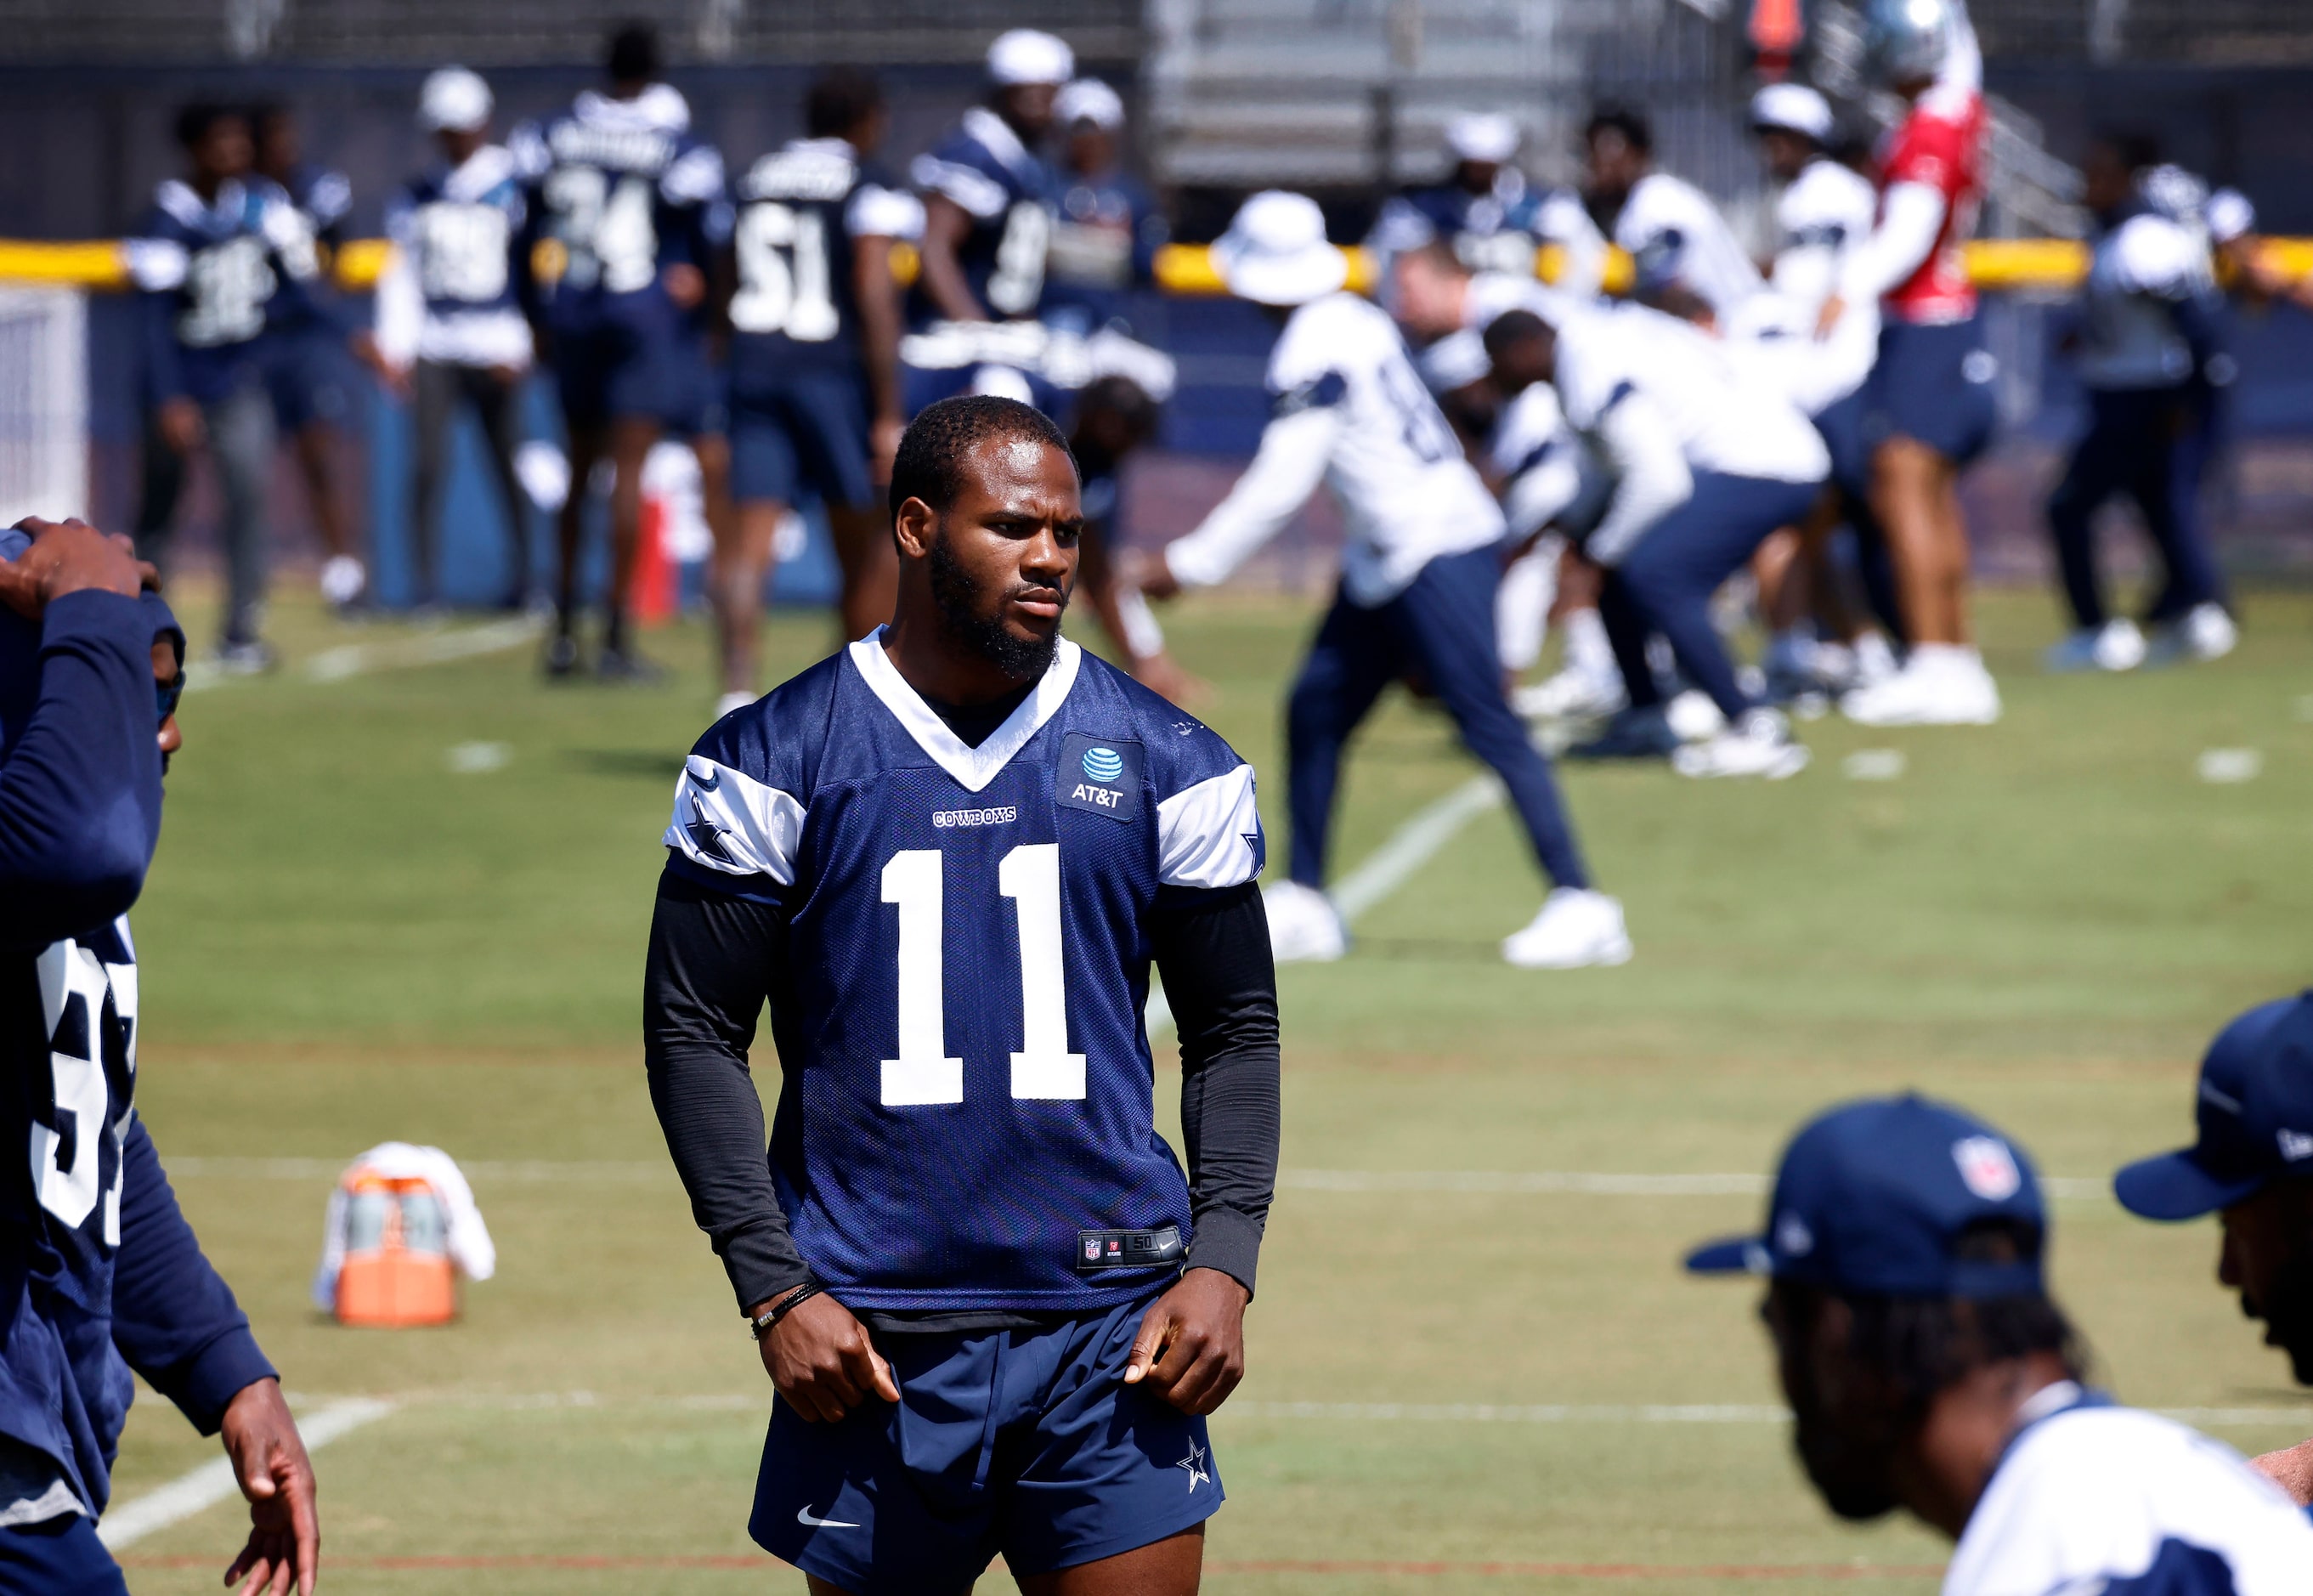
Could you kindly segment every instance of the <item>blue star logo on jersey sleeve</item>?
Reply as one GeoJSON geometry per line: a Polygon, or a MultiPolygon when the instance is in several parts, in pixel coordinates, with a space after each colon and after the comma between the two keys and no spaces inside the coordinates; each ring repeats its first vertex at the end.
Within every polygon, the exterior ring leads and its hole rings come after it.
{"type": "Polygon", "coordinates": [[[698,852],[704,857],[720,860],[736,865],[738,860],[723,843],[724,831],[702,815],[685,824],[684,828],[698,852]]]}

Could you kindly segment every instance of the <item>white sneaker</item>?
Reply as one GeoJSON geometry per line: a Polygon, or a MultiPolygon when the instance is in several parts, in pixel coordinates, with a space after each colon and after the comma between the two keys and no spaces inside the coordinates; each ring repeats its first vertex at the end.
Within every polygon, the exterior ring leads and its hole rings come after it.
{"type": "Polygon", "coordinates": [[[1902,669],[1883,682],[1848,693],[1840,705],[1846,718],[1859,724],[1878,727],[1930,725],[1989,725],[2000,719],[2001,701],[1996,685],[1974,648],[1950,645],[1915,646],[1902,669]]]}
{"type": "Polygon", "coordinates": [[[1790,739],[1785,717],[1772,709],[1757,709],[1747,713],[1739,723],[1704,741],[1689,744],[1672,753],[1672,767],[1682,775],[1696,779],[1756,776],[1777,781],[1796,774],[1808,764],[1809,750],[1790,739]]]}
{"type": "Polygon", "coordinates": [[[1600,675],[1570,666],[1538,683],[1514,690],[1510,706],[1521,718],[1532,720],[1599,719],[1612,715],[1625,706],[1626,696],[1619,677],[1600,675]]]}
{"type": "Polygon", "coordinates": [[[743,691],[735,690],[723,693],[717,700],[714,713],[714,719],[718,721],[734,711],[746,708],[757,701],[757,695],[743,691]]]}
{"type": "Polygon", "coordinates": [[[1726,720],[1723,713],[1710,697],[1699,690],[1690,688],[1675,695],[1665,708],[1665,718],[1672,731],[1684,742],[1698,742],[1714,736],[1726,727],[1726,720]]]}
{"type": "Polygon", "coordinates": [[[1288,880],[1266,888],[1263,899],[1275,962],[1335,962],[1343,957],[1350,942],[1346,928],[1330,898],[1322,891],[1288,880]]]}
{"type": "Polygon", "coordinates": [[[2221,605],[2205,602],[2188,612],[2180,621],[2158,629],[2149,649],[2147,663],[2163,665],[2180,662],[2204,662],[2225,657],[2238,646],[2238,625],[2221,605]]]}
{"type": "Polygon", "coordinates": [[[2114,673],[2130,671],[2144,661],[2147,651],[2145,639],[2134,622],[2124,618],[2113,618],[2098,629],[2076,630],[2045,652],[2045,669],[2057,674],[2093,671],[2114,673]]]}
{"type": "Polygon", "coordinates": [[[332,606],[342,609],[355,603],[363,594],[366,586],[366,572],[362,561],[351,555],[337,555],[326,560],[320,575],[320,589],[324,599],[332,606]]]}
{"type": "Polygon", "coordinates": [[[1595,890],[1561,887],[1551,892],[1535,919],[1501,943],[1503,958],[1513,966],[1533,969],[1561,969],[1625,964],[1633,953],[1619,901],[1595,890]]]}

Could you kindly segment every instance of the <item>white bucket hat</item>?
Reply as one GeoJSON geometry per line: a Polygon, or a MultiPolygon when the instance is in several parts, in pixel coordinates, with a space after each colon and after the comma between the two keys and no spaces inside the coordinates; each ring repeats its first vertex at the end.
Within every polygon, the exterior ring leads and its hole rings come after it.
{"type": "Polygon", "coordinates": [[[1301,194],[1274,190],[1255,193],[1243,204],[1225,234],[1212,247],[1217,270],[1232,294],[1255,303],[1281,306],[1299,305],[1340,289],[1347,280],[1350,264],[1342,251],[1326,241],[1323,214],[1315,201],[1301,194]]]}
{"type": "Polygon", "coordinates": [[[1113,131],[1123,126],[1125,110],[1121,96],[1109,84],[1096,78],[1076,78],[1061,88],[1055,103],[1055,120],[1064,128],[1087,121],[1101,128],[1113,131]]]}
{"type": "Polygon", "coordinates": [[[1520,139],[1519,127],[1511,117],[1499,113],[1465,113],[1454,117],[1445,127],[1447,143],[1457,160],[1499,163],[1508,161],[1517,151],[1520,139]]]}
{"type": "Polygon", "coordinates": [[[1074,53],[1063,40],[1050,33],[1032,29],[1015,29],[999,35],[989,47],[986,60],[989,82],[1001,87],[1032,84],[1064,85],[1075,75],[1074,53]]]}
{"type": "Polygon", "coordinates": [[[453,66],[439,69],[429,75],[422,84],[418,122],[426,131],[476,131],[488,123],[493,108],[493,96],[483,78],[467,68],[453,66]]]}
{"type": "Polygon", "coordinates": [[[1750,102],[1750,123],[1754,130],[1777,129],[1799,133],[1819,144],[1827,143],[1833,129],[1833,114],[1826,100],[1816,90],[1793,83],[1771,84],[1760,89],[1750,102]]]}

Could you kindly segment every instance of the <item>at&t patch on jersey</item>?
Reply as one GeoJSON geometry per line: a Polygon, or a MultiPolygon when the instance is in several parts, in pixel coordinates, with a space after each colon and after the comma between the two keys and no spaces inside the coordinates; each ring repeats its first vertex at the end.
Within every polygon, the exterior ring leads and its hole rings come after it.
{"type": "Polygon", "coordinates": [[[1088,810],[1125,823],[1137,818],[1145,767],[1142,745],[1135,741],[1072,733],[1065,737],[1056,778],[1055,800],[1062,806],[1088,810]]]}

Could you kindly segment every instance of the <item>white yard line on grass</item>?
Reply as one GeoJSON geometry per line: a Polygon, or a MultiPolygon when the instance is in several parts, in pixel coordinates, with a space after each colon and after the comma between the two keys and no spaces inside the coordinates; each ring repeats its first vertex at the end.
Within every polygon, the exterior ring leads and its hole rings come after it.
{"type": "MultiPolygon", "coordinates": [[[[100,1539],[114,1552],[240,1494],[231,1460],[221,1456],[195,1468],[174,1480],[110,1509],[99,1522],[100,1539]]],[[[396,1410],[397,1402],[372,1398],[350,1398],[332,1401],[298,1420],[299,1432],[309,1452],[396,1410]]]]}
{"type": "MultiPolygon", "coordinates": [[[[1345,923],[1352,923],[1392,895],[1472,819],[1501,803],[1505,792],[1498,778],[1489,773],[1473,778],[1412,816],[1372,854],[1335,885],[1331,895],[1345,923]]],[[[1144,1016],[1147,1030],[1152,1041],[1172,1027],[1173,1015],[1161,987],[1153,981],[1144,1016]]]]}
{"type": "MultiPolygon", "coordinates": [[[[321,651],[288,673],[316,683],[330,683],[375,672],[428,666],[497,652],[521,646],[540,636],[545,622],[537,617],[522,616],[471,626],[429,631],[391,640],[344,645],[321,651]]],[[[188,690],[213,691],[258,678],[246,675],[222,675],[197,660],[188,672],[188,690]]]]}

